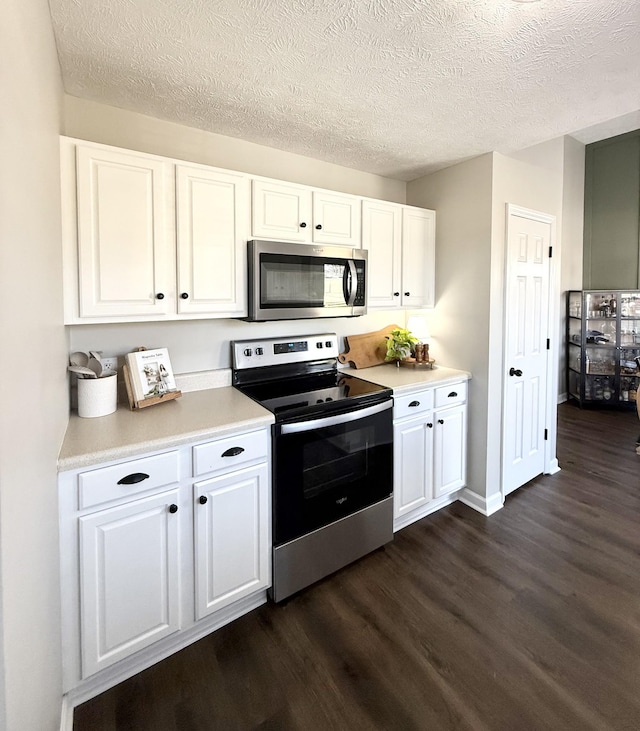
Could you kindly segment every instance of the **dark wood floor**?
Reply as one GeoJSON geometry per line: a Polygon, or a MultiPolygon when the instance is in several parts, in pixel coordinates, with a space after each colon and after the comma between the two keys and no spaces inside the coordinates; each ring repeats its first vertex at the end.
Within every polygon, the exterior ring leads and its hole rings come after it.
{"type": "Polygon", "coordinates": [[[397,533],[394,542],[280,606],[266,605],[76,709],[74,731],[158,731],[367,729],[503,731],[640,729],[640,458],[634,450],[640,424],[633,413],[584,411],[564,404],[560,410],[558,454],[562,473],[540,477],[510,496],[504,508],[489,519],[458,503],[397,533]]]}

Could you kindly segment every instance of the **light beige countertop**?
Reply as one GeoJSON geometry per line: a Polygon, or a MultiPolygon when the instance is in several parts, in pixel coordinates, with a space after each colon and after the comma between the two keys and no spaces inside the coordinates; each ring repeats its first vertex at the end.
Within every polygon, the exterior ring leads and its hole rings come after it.
{"type": "Polygon", "coordinates": [[[70,418],[65,437],[58,459],[58,472],[65,471],[120,459],[208,438],[215,438],[238,431],[263,427],[274,423],[274,418],[271,413],[234,388],[230,386],[184,393],[180,398],[133,412],[124,404],[120,404],[118,410],[110,415],[94,418],[82,418],[73,413],[70,418]]]}
{"type": "Polygon", "coordinates": [[[469,372],[436,365],[431,369],[425,368],[399,367],[394,364],[384,364],[362,369],[346,368],[344,372],[370,382],[393,389],[394,395],[400,395],[410,393],[421,388],[433,386],[447,385],[464,380],[468,380],[472,377],[469,372]]]}

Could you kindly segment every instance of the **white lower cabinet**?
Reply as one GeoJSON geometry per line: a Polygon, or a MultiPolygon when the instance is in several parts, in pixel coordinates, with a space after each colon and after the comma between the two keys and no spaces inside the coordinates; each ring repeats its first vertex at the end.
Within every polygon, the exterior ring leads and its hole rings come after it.
{"type": "Polygon", "coordinates": [[[271,526],[270,521],[269,432],[263,427],[128,460],[61,473],[59,479],[64,691],[81,700],[97,694],[265,602],[270,579],[271,526]]]}
{"type": "Polygon", "coordinates": [[[80,602],[82,649],[82,676],[87,677],[174,632],[179,629],[179,558],[179,517],[177,513],[178,490],[173,490],[87,515],[79,519],[80,582],[81,592],[80,602]]]}
{"type": "Polygon", "coordinates": [[[451,502],[453,493],[466,485],[466,449],[467,441],[466,418],[466,381],[450,385],[431,388],[394,398],[394,530],[398,530],[451,502]]]}
{"type": "Polygon", "coordinates": [[[268,526],[269,502],[267,465],[263,464],[199,482],[194,484],[195,508],[196,617],[200,619],[268,585],[269,581],[269,551],[268,526]]]}

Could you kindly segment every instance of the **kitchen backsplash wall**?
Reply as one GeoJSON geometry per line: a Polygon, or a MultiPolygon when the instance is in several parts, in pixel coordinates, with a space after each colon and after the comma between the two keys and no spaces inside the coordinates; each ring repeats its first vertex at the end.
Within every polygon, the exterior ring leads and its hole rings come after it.
{"type": "Polygon", "coordinates": [[[122,355],[141,346],[152,347],[168,347],[173,368],[176,373],[185,373],[230,368],[230,341],[271,336],[292,336],[325,332],[336,332],[341,339],[340,346],[344,350],[344,336],[375,331],[390,324],[405,325],[405,316],[411,313],[399,310],[376,312],[355,318],[340,318],[252,323],[229,319],[161,322],[157,323],[135,323],[69,326],[70,352],[81,350],[101,350],[106,356],[122,355]]]}

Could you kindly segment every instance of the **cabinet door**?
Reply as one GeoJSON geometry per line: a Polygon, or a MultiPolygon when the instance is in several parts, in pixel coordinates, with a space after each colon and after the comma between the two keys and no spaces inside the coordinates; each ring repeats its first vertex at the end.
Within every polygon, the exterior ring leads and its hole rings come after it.
{"type": "Polygon", "coordinates": [[[431,414],[422,419],[402,422],[394,426],[394,518],[400,517],[422,506],[433,498],[432,471],[433,425],[431,414]]]}
{"type": "Polygon", "coordinates": [[[201,167],[178,165],[176,169],[177,201],[178,295],[178,312],[182,314],[203,313],[221,316],[246,314],[245,280],[246,258],[246,239],[248,215],[249,181],[244,175],[208,170],[201,167]]]}
{"type": "Polygon", "coordinates": [[[179,514],[170,512],[170,506],[177,503],[177,489],[79,518],[81,605],[82,678],[88,677],[179,629],[179,514]]]}
{"type": "Polygon", "coordinates": [[[368,307],[386,309],[399,307],[401,303],[400,295],[401,281],[401,251],[402,207],[394,204],[364,200],[363,204],[362,239],[362,248],[368,250],[368,307]]]}
{"type": "Polygon", "coordinates": [[[254,237],[259,239],[263,238],[307,243],[311,241],[312,235],[312,195],[311,190],[304,187],[290,184],[258,180],[252,180],[252,233],[254,237]]]}
{"type": "Polygon", "coordinates": [[[268,472],[266,464],[262,464],[194,484],[195,506],[196,614],[197,620],[269,585],[269,548],[270,544],[268,472]]]}
{"type": "Polygon", "coordinates": [[[313,192],[313,225],[312,238],[315,243],[321,243],[357,247],[361,247],[361,212],[360,199],[349,196],[322,192],[313,192]]]}
{"type": "Polygon", "coordinates": [[[401,294],[403,307],[412,308],[433,307],[435,302],[435,211],[412,208],[403,208],[402,237],[402,283],[401,294]]]}
{"type": "Polygon", "coordinates": [[[175,265],[173,261],[174,239],[170,229],[172,224],[169,165],[150,156],[132,152],[121,152],[78,145],[76,154],[79,288],[80,317],[164,315],[174,311],[175,265]]]}
{"type": "Polygon", "coordinates": [[[434,453],[434,479],[435,497],[441,496],[459,488],[464,487],[466,483],[466,419],[467,405],[462,405],[448,409],[438,410],[434,413],[434,453]]]}

